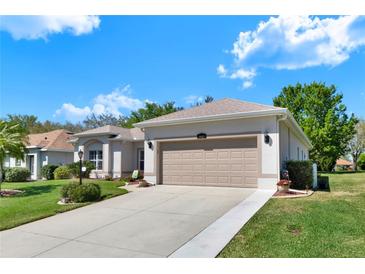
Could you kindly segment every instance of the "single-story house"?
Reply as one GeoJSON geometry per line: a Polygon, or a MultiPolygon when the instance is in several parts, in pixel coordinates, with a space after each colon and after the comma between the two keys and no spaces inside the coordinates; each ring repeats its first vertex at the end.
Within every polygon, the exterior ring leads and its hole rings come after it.
{"type": "Polygon", "coordinates": [[[353,168],[353,163],[345,159],[339,158],[336,162],[335,170],[352,170],[353,168]]]}
{"type": "Polygon", "coordinates": [[[8,156],[5,161],[5,167],[24,167],[29,169],[31,173],[31,180],[41,179],[41,168],[47,164],[60,165],[71,163],[73,162],[73,153],[74,149],[72,144],[68,143],[74,133],[62,129],[56,130],[45,133],[33,134],[28,135],[28,140],[26,146],[28,151],[22,161],[8,156]]]}
{"type": "Polygon", "coordinates": [[[136,169],[143,171],[144,169],[144,133],[138,128],[129,129],[108,125],[102,127],[89,130],[80,133],[74,134],[73,138],[70,142],[74,144],[74,161],[79,161],[78,151],[82,150],[84,153],[83,159],[93,162],[96,168],[90,174],[90,178],[103,178],[107,176],[117,178],[129,175],[136,169]]]}
{"type": "Polygon", "coordinates": [[[291,114],[288,109],[231,99],[223,99],[169,114],[135,124],[135,128],[129,129],[107,126],[74,135],[75,161],[78,160],[77,151],[84,150],[85,159],[93,161],[97,166],[93,176],[107,176],[119,177],[136,169],[143,171],[145,180],[154,184],[246,187],[275,188],[285,161],[290,159],[299,160],[308,160],[308,153],[311,148],[311,143],[291,114]]]}

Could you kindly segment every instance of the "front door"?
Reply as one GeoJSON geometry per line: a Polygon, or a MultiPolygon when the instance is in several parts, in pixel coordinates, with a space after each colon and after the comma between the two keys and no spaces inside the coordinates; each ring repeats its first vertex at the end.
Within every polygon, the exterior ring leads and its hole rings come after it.
{"type": "Polygon", "coordinates": [[[140,171],[144,171],[144,149],[138,149],[137,154],[138,152],[138,161],[137,165],[138,163],[138,168],[140,171]]]}

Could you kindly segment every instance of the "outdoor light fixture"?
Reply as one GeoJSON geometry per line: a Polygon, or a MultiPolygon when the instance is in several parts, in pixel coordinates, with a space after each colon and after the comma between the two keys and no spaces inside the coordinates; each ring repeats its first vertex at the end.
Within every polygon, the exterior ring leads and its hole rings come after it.
{"type": "Polygon", "coordinates": [[[80,149],[78,152],[79,160],[79,183],[81,186],[82,182],[82,160],[84,152],[80,149]]]}
{"type": "Polygon", "coordinates": [[[152,148],[153,145],[151,141],[148,141],[148,144],[147,142],[149,149],[153,149],[152,148]]]}
{"type": "Polygon", "coordinates": [[[200,139],[206,139],[207,138],[207,134],[205,133],[199,133],[198,135],[197,133],[197,138],[200,139]]]}
{"type": "Polygon", "coordinates": [[[78,153],[79,159],[82,160],[83,154],[84,154],[82,150],[79,150],[78,153]]]}
{"type": "Polygon", "coordinates": [[[264,139],[265,144],[269,144],[270,142],[270,137],[267,132],[265,132],[264,139]]]}

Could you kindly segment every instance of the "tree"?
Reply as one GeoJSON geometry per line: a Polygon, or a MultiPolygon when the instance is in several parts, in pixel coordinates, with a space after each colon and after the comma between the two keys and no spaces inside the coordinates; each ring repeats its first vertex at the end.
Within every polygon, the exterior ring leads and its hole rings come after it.
{"type": "Polygon", "coordinates": [[[1,185],[3,177],[4,163],[7,156],[13,157],[17,159],[24,159],[24,154],[26,151],[26,132],[21,128],[19,124],[11,124],[3,120],[0,120],[0,191],[1,189],[1,185]]]}
{"type": "Polygon", "coordinates": [[[360,167],[361,170],[365,170],[365,153],[362,153],[359,158],[357,163],[358,167],[360,167]]]}
{"type": "Polygon", "coordinates": [[[120,124],[120,126],[131,128],[132,128],[134,123],[142,122],[143,121],[161,116],[167,114],[175,112],[183,109],[184,108],[175,106],[175,102],[168,102],[166,103],[161,105],[156,103],[150,102],[146,102],[144,108],[141,108],[136,111],[132,111],[130,115],[126,121],[120,124]]]}
{"type": "Polygon", "coordinates": [[[214,101],[214,97],[210,96],[211,95],[207,95],[203,98],[205,99],[201,102],[202,101],[199,101],[192,105],[194,108],[194,106],[198,106],[202,105],[206,103],[209,103],[214,101]]]}
{"type": "Polygon", "coordinates": [[[111,114],[107,114],[95,115],[94,113],[90,115],[83,121],[83,126],[84,124],[85,128],[90,129],[100,127],[107,125],[111,125],[118,126],[121,124],[125,123],[126,119],[126,118],[122,116],[116,117],[111,114]]]}
{"type": "Polygon", "coordinates": [[[357,169],[357,164],[360,154],[365,151],[365,120],[360,120],[358,124],[355,127],[356,132],[352,139],[350,141],[348,147],[350,153],[352,157],[354,170],[356,171],[357,169]]]}
{"type": "Polygon", "coordinates": [[[37,116],[33,115],[20,115],[8,114],[5,120],[12,124],[17,124],[25,131],[29,134],[49,132],[50,131],[60,129],[65,129],[72,132],[76,133],[85,130],[85,127],[80,123],[75,123],[67,122],[63,124],[58,122],[54,122],[47,120],[43,122],[39,121],[37,116]]]}
{"type": "Polygon", "coordinates": [[[321,170],[329,171],[333,169],[336,161],[340,156],[345,154],[348,148],[348,144],[355,132],[355,126],[358,121],[353,114],[349,117],[346,113],[346,106],[342,103],[343,95],[337,92],[335,85],[328,86],[320,82],[313,82],[308,85],[299,83],[294,86],[290,85],[283,88],[279,95],[273,99],[275,106],[288,108],[311,141],[313,146],[310,152],[310,158],[316,162],[321,170]]]}

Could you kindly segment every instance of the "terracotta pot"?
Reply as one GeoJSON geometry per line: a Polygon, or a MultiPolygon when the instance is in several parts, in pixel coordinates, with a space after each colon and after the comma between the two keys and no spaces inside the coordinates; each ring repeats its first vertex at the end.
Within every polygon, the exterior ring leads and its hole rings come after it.
{"type": "Polygon", "coordinates": [[[279,185],[278,187],[278,191],[283,192],[288,192],[289,190],[289,185],[279,185]]]}

